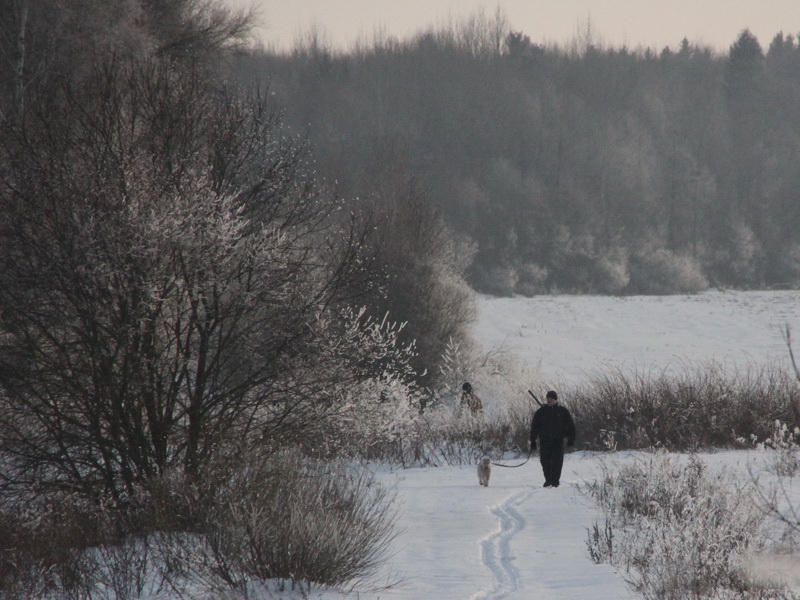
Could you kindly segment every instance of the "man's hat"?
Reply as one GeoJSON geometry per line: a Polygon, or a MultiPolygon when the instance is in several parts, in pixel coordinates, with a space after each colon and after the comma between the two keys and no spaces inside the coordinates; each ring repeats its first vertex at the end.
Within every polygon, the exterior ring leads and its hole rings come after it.
{"type": "Polygon", "coordinates": [[[551,390],[546,393],[546,398],[552,398],[556,400],[558,399],[558,396],[556,392],[552,390],[551,390]]]}
{"type": "Polygon", "coordinates": [[[462,386],[462,390],[465,392],[470,392],[472,389],[472,387],[470,383],[468,382],[464,382],[462,386]]]}

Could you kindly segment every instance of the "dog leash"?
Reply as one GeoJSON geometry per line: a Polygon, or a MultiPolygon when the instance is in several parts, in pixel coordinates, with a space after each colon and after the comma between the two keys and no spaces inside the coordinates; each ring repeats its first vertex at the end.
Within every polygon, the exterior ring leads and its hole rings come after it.
{"type": "Polygon", "coordinates": [[[526,459],[526,460],[519,464],[515,465],[508,465],[492,462],[491,463],[492,465],[507,468],[515,468],[520,467],[525,464],[529,461],[532,455],[533,454],[529,454],[529,455],[526,459]]]}
{"type": "MultiPolygon", "coordinates": [[[[520,467],[527,463],[530,459],[533,453],[534,452],[530,452],[526,460],[519,464],[515,465],[506,465],[498,463],[491,462],[492,465],[507,468],[515,468],[520,467]]],[[[528,390],[529,395],[530,394],[540,407],[544,406],[542,403],[531,390],[528,390]]]]}

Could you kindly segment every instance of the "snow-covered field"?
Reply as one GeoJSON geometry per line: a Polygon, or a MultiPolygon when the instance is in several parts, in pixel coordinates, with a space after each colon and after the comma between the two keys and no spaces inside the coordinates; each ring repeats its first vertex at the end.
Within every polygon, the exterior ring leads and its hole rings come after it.
{"type": "MultiPolygon", "coordinates": [[[[609,566],[593,564],[586,549],[587,530],[599,516],[579,490],[581,482],[593,479],[600,469],[597,457],[577,451],[566,456],[561,488],[544,488],[537,457],[517,468],[494,467],[489,488],[479,487],[474,467],[446,467],[400,470],[379,474],[385,484],[396,487],[399,503],[399,532],[382,582],[391,586],[378,592],[361,591],[349,597],[389,600],[529,600],[620,600],[631,598],[622,576],[609,566]]],[[[800,323],[800,292],[712,292],[691,296],[612,298],[552,296],[526,299],[479,298],[480,319],[474,332],[487,347],[503,344],[539,370],[552,387],[574,383],[591,371],[611,364],[623,368],[664,368],[687,361],[717,361],[740,364],[785,361],[787,353],[782,331],[787,324],[796,330],[800,323]]],[[[760,452],[716,452],[708,460],[747,472],[748,463],[757,471],[764,457],[760,452]]],[[[341,595],[317,591],[310,596],[331,600],[341,595]]]]}
{"type": "Polygon", "coordinates": [[[605,296],[541,296],[530,298],[478,298],[479,318],[475,330],[476,337],[487,347],[502,346],[516,353],[532,366],[539,368],[542,376],[557,388],[576,383],[587,375],[610,366],[641,370],[679,368],[686,360],[694,363],[713,360],[728,366],[744,366],[748,363],[764,364],[773,361],[788,365],[787,347],[783,337],[787,324],[796,338],[800,339],[800,291],[709,291],[698,295],[613,297],[605,296]]]}

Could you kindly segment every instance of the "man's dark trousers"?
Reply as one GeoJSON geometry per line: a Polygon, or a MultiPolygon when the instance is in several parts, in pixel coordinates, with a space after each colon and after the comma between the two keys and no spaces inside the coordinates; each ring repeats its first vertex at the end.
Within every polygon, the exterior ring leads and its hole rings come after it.
{"type": "Polygon", "coordinates": [[[540,441],[540,460],[543,470],[545,481],[551,484],[559,484],[562,470],[564,455],[564,441],[562,438],[548,439],[541,438],[540,441]]]}

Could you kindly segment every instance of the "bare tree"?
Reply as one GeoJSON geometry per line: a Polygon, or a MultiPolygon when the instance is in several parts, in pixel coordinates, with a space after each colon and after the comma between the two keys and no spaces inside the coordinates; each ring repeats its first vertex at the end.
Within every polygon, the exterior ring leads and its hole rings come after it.
{"type": "Polygon", "coordinates": [[[217,52],[226,46],[244,40],[251,31],[255,17],[255,9],[234,9],[217,0],[144,0],[146,27],[156,40],[156,52],[160,55],[194,58],[207,56],[217,52]]]}
{"type": "Polygon", "coordinates": [[[11,0],[0,4],[0,91],[0,110],[8,116],[21,112],[25,95],[35,88],[51,88],[64,81],[75,81],[86,75],[95,61],[109,55],[135,57],[156,55],[202,63],[212,63],[223,51],[246,39],[257,17],[254,9],[232,9],[219,0],[78,0],[46,2],[31,2],[27,0],[11,0]]]}
{"type": "MultiPolygon", "coordinates": [[[[0,483],[8,489],[38,484],[124,501],[140,483],[173,471],[202,478],[203,468],[228,439],[276,444],[297,438],[341,409],[338,402],[364,375],[360,367],[371,360],[372,350],[360,343],[359,320],[338,309],[370,277],[359,254],[363,240],[356,225],[330,217],[339,204],[312,186],[297,146],[279,135],[277,119],[259,102],[244,102],[223,91],[213,91],[196,71],[176,71],[162,63],[110,63],[78,87],[65,86],[54,97],[31,102],[21,123],[5,123],[0,146],[0,441],[0,483]]],[[[379,359],[391,365],[393,349],[379,359]]]]}
{"type": "Polygon", "coordinates": [[[12,66],[14,75],[13,96],[13,104],[12,111],[18,113],[22,111],[24,82],[24,69],[26,53],[26,42],[28,11],[28,4],[27,0],[14,0],[12,3],[12,10],[15,18],[16,28],[15,27],[16,38],[13,42],[14,51],[12,57],[12,66]]]}
{"type": "Polygon", "coordinates": [[[387,313],[394,319],[406,324],[402,334],[409,342],[413,341],[418,351],[415,361],[422,385],[437,386],[440,375],[439,368],[448,347],[454,346],[466,349],[471,347],[470,327],[475,317],[474,295],[465,280],[465,274],[473,259],[474,247],[447,226],[441,213],[430,205],[430,200],[409,167],[403,148],[396,140],[384,139],[373,156],[369,166],[372,176],[373,196],[377,212],[381,217],[377,225],[378,234],[375,238],[376,259],[385,277],[380,295],[374,303],[379,315],[387,313]]]}
{"type": "Polygon", "coordinates": [[[58,81],[77,78],[83,75],[94,58],[110,54],[139,55],[150,52],[149,36],[141,27],[141,6],[137,0],[119,0],[99,2],[95,0],[73,0],[69,2],[31,2],[27,0],[14,0],[0,4],[0,80],[4,93],[0,94],[0,108],[10,116],[22,110],[25,97],[32,89],[57,85],[58,81]]]}

